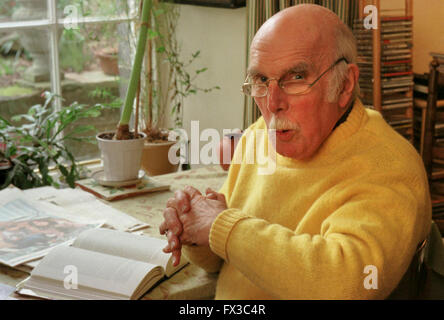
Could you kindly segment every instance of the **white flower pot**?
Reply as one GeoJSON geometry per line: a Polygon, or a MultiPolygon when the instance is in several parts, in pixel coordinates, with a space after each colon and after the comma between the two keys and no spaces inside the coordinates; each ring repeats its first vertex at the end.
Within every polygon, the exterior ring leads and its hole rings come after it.
{"type": "Polygon", "coordinates": [[[139,133],[140,138],[127,140],[111,140],[102,137],[113,132],[104,132],[98,134],[96,137],[101,154],[104,171],[104,178],[108,181],[125,181],[137,179],[141,165],[142,153],[144,145],[144,141],[146,137],[145,133],[139,133]]]}

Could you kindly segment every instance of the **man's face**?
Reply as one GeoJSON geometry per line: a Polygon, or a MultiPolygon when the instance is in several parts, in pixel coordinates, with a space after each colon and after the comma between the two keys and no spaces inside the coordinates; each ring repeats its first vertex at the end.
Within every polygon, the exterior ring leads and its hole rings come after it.
{"type": "MultiPolygon", "coordinates": [[[[329,70],[305,95],[288,95],[280,88],[275,80],[270,81],[268,85],[268,97],[254,98],[269,128],[274,117],[276,121],[276,144],[275,148],[278,153],[284,156],[300,160],[308,159],[313,156],[331,132],[341,115],[338,103],[327,103],[328,81],[333,70],[329,70]]],[[[262,82],[270,78],[304,79],[311,84],[317,77],[331,65],[331,58],[326,47],[318,44],[314,46],[306,35],[301,41],[296,40],[297,35],[292,35],[292,41],[285,41],[285,36],[271,40],[266,38],[257,40],[253,43],[251,50],[249,72],[250,76],[254,78],[256,82],[262,82]]]]}

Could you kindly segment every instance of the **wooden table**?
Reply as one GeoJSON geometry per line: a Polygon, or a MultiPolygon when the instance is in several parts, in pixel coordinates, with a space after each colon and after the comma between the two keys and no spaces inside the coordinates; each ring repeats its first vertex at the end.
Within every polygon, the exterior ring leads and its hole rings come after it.
{"type": "MultiPolygon", "coordinates": [[[[153,237],[166,238],[158,233],[158,228],[163,220],[163,210],[168,199],[173,196],[175,191],[183,188],[187,185],[193,186],[204,193],[207,187],[217,190],[221,187],[227,175],[219,166],[207,166],[201,168],[178,172],[160,176],[156,176],[156,180],[161,182],[170,184],[170,190],[166,191],[158,192],[106,203],[114,208],[134,217],[142,221],[150,224],[150,227],[143,232],[153,237]]],[[[154,288],[147,292],[143,299],[210,299],[214,297],[217,274],[209,274],[202,269],[193,265],[189,264],[173,276],[162,282],[154,288]]],[[[4,284],[15,287],[21,281],[30,276],[26,273],[0,264],[0,284],[4,284]]],[[[14,293],[11,297],[18,298],[22,298],[14,293]]]]}

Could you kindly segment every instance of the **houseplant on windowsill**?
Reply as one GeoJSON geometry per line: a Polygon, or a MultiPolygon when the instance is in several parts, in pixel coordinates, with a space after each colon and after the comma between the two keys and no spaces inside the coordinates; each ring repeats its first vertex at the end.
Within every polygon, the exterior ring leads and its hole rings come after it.
{"type": "Polygon", "coordinates": [[[152,0],[146,0],[142,2],[141,19],[142,22],[138,39],[134,61],[131,71],[128,88],[120,120],[116,132],[107,132],[101,133],[96,136],[101,154],[104,170],[104,175],[102,179],[109,182],[122,182],[136,180],[139,176],[139,172],[142,154],[144,140],[146,137],[146,133],[139,133],[137,126],[131,133],[129,125],[133,109],[135,95],[140,85],[140,77],[144,54],[145,54],[146,41],[148,30],[148,24],[152,4],[152,0]]]}
{"type": "Polygon", "coordinates": [[[30,108],[27,114],[17,115],[9,121],[0,116],[0,159],[5,159],[12,165],[0,189],[6,187],[11,183],[21,189],[51,185],[58,188],[62,183],[74,188],[74,183],[80,176],[81,171],[75,160],[74,156],[64,143],[65,141],[72,140],[94,142],[94,138],[89,136],[83,137],[79,135],[96,129],[91,125],[74,126],[79,119],[99,117],[104,106],[98,104],[93,106],[82,105],[76,102],[58,111],[54,109],[52,103],[54,95],[46,91],[43,95],[46,102],[42,105],[35,105],[30,108]],[[53,166],[59,174],[59,178],[53,175],[50,170],[53,166]]]}
{"type": "Polygon", "coordinates": [[[185,99],[189,96],[201,92],[209,92],[220,87],[200,88],[196,83],[197,78],[208,68],[197,68],[191,70],[195,61],[200,57],[200,50],[193,53],[187,61],[182,61],[180,46],[177,40],[176,29],[180,14],[178,5],[154,0],[151,15],[149,34],[147,42],[147,52],[144,70],[142,100],[143,110],[140,121],[141,130],[147,134],[142,159],[142,167],[148,174],[153,175],[163,174],[176,171],[179,165],[171,163],[168,156],[171,147],[177,143],[176,139],[177,135],[171,133],[182,127],[182,118],[185,99]],[[174,120],[174,129],[164,128],[165,117],[168,112],[174,120]]]}

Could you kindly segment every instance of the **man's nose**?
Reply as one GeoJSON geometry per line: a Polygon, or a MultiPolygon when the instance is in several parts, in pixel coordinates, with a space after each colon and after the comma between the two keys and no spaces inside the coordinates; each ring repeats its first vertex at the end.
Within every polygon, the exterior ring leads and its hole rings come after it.
{"type": "Polygon", "coordinates": [[[285,97],[286,95],[284,91],[279,87],[278,83],[279,82],[274,80],[269,82],[268,86],[267,107],[270,112],[275,113],[279,112],[280,111],[286,110],[288,106],[285,97]]]}

